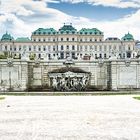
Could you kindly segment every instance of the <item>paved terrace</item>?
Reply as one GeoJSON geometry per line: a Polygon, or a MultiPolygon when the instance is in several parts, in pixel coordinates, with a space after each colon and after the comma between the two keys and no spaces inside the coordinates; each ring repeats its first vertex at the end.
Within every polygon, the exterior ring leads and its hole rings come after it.
{"type": "Polygon", "coordinates": [[[140,140],[140,101],[132,98],[135,95],[117,95],[111,96],[112,95],[108,96],[7,96],[5,100],[0,100],[0,140],[140,140]]]}

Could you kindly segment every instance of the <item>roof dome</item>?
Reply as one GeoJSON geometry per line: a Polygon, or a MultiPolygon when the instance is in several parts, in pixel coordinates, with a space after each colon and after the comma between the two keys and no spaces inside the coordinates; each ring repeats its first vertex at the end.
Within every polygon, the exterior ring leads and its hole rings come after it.
{"type": "Polygon", "coordinates": [[[69,25],[64,24],[64,26],[59,29],[59,32],[62,33],[68,33],[66,34],[72,33],[76,33],[78,31],[71,25],[73,24],[67,24],[69,25]]]}
{"type": "Polygon", "coordinates": [[[95,28],[90,28],[92,29],[86,28],[82,28],[79,32],[79,34],[83,34],[94,35],[103,35],[103,31],[102,33],[99,29],[95,28]]]}
{"type": "Polygon", "coordinates": [[[33,32],[32,35],[52,35],[56,34],[56,30],[52,28],[45,28],[47,29],[43,28],[39,28],[33,32]]]}
{"type": "Polygon", "coordinates": [[[124,35],[126,36],[122,37],[123,42],[124,41],[133,41],[134,40],[133,35],[128,32],[129,33],[124,35]]]}
{"type": "Polygon", "coordinates": [[[11,36],[11,35],[6,32],[3,36],[2,35],[1,41],[11,41],[15,39],[11,36]]]}

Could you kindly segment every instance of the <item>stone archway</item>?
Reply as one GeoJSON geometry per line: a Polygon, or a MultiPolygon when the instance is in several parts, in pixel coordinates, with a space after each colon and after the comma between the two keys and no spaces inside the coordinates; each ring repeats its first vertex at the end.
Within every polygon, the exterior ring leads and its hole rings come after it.
{"type": "Polygon", "coordinates": [[[85,90],[85,89],[89,83],[90,79],[90,73],[88,72],[86,72],[78,68],[73,67],[67,68],[69,67],[63,67],[65,68],[57,69],[56,69],[49,73],[50,82],[51,86],[54,90],[61,91],[80,91],[85,90]]]}

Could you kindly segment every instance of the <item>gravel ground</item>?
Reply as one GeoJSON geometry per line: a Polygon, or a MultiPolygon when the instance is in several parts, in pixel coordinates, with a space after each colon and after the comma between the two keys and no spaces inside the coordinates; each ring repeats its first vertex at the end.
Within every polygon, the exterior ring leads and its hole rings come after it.
{"type": "Polygon", "coordinates": [[[7,96],[5,100],[0,100],[0,140],[140,140],[140,100],[133,99],[131,95],[118,95],[116,96],[7,96]]]}

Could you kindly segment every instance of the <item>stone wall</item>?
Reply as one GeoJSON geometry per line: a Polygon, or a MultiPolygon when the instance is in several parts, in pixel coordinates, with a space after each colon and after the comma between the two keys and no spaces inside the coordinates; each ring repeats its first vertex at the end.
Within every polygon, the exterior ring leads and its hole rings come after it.
{"type": "MultiPolygon", "coordinates": [[[[73,67],[80,68],[80,69],[90,73],[90,86],[94,89],[107,90],[134,89],[139,89],[140,87],[140,60],[136,59],[137,60],[132,59],[130,60],[110,60],[112,61],[106,60],[102,61],[98,60],[94,61],[79,61],[75,60],[73,65],[71,66],[73,67]]],[[[66,66],[62,63],[65,61],[53,61],[53,60],[48,62],[40,61],[37,62],[33,61],[28,62],[24,61],[12,60],[12,64],[9,64],[7,60],[0,60],[0,90],[21,91],[32,89],[45,90],[49,89],[50,84],[50,80],[48,74],[50,72],[56,69],[59,69],[66,66]]]]}
{"type": "Polygon", "coordinates": [[[111,64],[111,73],[112,81],[112,85],[111,85],[113,90],[126,89],[139,89],[140,87],[140,61],[138,60],[125,60],[123,61],[112,61],[111,64]]]}
{"type": "Polygon", "coordinates": [[[11,61],[11,63],[7,63],[9,62],[6,60],[4,61],[0,61],[0,91],[8,90],[13,91],[23,91],[27,89],[28,85],[28,66],[27,62],[17,61],[11,61]]]}
{"type": "MultiPolygon", "coordinates": [[[[48,73],[56,69],[59,69],[66,66],[62,64],[65,61],[50,61],[47,63],[46,63],[42,61],[38,64],[33,63],[35,62],[31,62],[28,64],[29,70],[29,87],[34,88],[41,87],[45,88],[45,86],[50,86],[50,80],[48,76],[48,73]]],[[[81,69],[87,72],[89,72],[91,73],[90,80],[90,85],[94,87],[95,88],[103,90],[103,89],[107,89],[107,62],[104,62],[101,66],[98,61],[94,62],[84,61],[75,61],[75,64],[71,66],[74,67],[76,67],[81,69]]]]}

